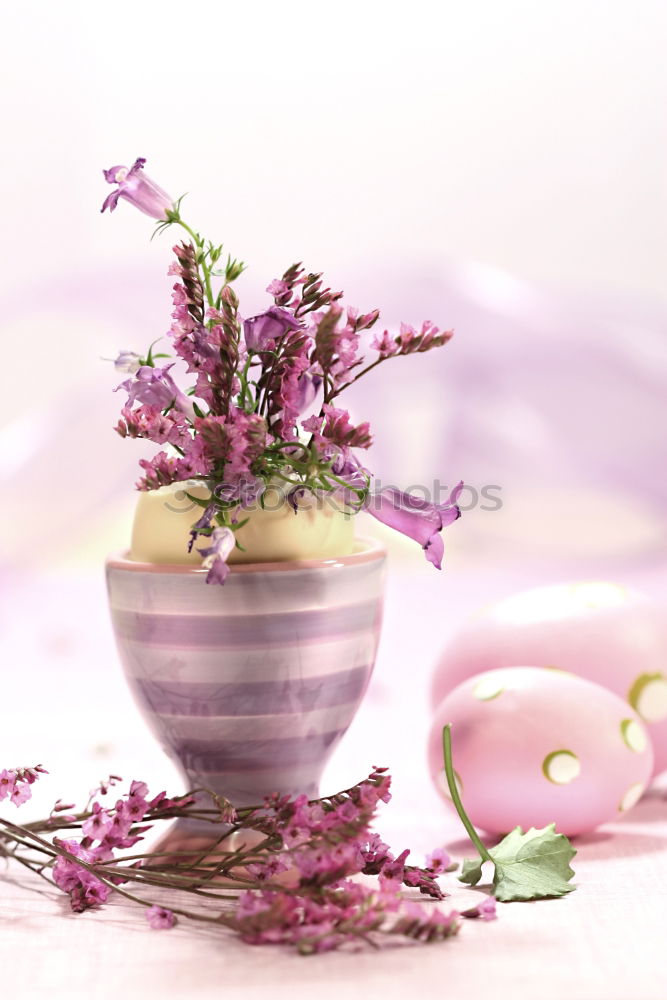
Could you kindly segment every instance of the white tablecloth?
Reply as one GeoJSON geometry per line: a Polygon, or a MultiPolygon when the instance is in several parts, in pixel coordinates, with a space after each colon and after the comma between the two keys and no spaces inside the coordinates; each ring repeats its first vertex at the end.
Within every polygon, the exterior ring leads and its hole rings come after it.
{"type": "MultiPolygon", "coordinates": [[[[17,1000],[41,997],[105,1000],[140,997],[338,998],[342,994],[384,998],[510,998],[524,1000],[666,1000],[667,964],[664,945],[667,922],[667,801],[657,787],[625,818],[575,842],[576,891],[562,900],[500,905],[494,922],[466,921],[457,938],[430,946],[395,945],[381,952],[335,953],[305,958],[278,947],[252,947],[209,925],[180,922],[171,932],[150,930],[143,910],[119,898],[99,911],[72,914],[66,897],[16,866],[0,871],[0,996],[17,1000]]],[[[17,813],[6,801],[0,808],[12,820],[46,814],[56,797],[84,800],[89,789],[110,771],[148,781],[151,791],[182,789],[180,779],[147,730],[129,696],[116,661],[101,579],[73,576],[15,582],[5,590],[2,611],[3,682],[0,697],[0,767],[42,763],[52,772],[34,787],[34,799],[17,813]]],[[[419,574],[394,572],[390,582],[385,631],[374,679],[358,716],[326,772],[322,791],[331,792],[363,777],[373,763],[389,766],[394,777],[393,799],[380,813],[376,827],[396,852],[410,846],[418,863],[430,849],[444,844],[458,858],[470,852],[459,823],[437,797],[427,775],[424,746],[429,724],[428,687],[432,665],[447,634],[467,609],[532,581],[461,573],[436,575],[426,566],[419,574]]],[[[482,897],[447,875],[442,884],[453,892],[443,906],[471,905],[482,897]]],[[[665,579],[654,573],[648,581],[662,588],[665,579]]]]}

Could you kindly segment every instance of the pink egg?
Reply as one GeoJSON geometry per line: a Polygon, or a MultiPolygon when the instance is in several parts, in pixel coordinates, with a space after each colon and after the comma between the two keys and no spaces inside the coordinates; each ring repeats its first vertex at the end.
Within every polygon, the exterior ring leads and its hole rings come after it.
{"type": "Polygon", "coordinates": [[[481,673],[457,686],[439,705],[429,738],[429,765],[435,785],[446,800],[450,801],[444,771],[442,744],[442,726],[452,723],[452,756],[459,789],[466,811],[475,825],[489,833],[504,834],[516,826],[541,828],[555,821],[557,831],[570,835],[586,832],[632,808],[650,780],[653,764],[653,751],[644,724],[628,704],[607,689],[566,672],[535,667],[510,667],[481,673]]]}
{"type": "Polygon", "coordinates": [[[605,581],[551,586],[524,591],[490,606],[469,620],[446,648],[436,670],[433,682],[433,702],[434,706],[461,681],[481,671],[524,663],[561,668],[602,685],[628,701],[646,723],[654,746],[656,773],[667,768],[667,623],[664,610],[637,591],[605,581]]]}

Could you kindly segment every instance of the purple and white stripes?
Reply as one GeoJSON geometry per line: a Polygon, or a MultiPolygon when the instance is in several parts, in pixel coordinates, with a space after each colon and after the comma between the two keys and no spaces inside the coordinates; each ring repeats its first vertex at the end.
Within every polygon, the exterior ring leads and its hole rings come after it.
{"type": "Polygon", "coordinates": [[[356,714],[374,665],[381,624],[385,552],[377,543],[361,543],[357,553],[340,559],[317,562],[233,566],[224,588],[207,587],[204,571],[188,567],[145,565],[118,558],[107,561],[107,577],[113,626],[125,672],[134,695],[166,752],[182,765],[189,787],[209,787],[241,806],[260,802],[267,793],[303,792],[315,797],[324,764],[356,714]]]}

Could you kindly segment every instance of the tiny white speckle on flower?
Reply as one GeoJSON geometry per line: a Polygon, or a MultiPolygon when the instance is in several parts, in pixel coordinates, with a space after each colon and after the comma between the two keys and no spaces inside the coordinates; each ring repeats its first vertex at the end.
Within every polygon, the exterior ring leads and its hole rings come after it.
{"type": "Polygon", "coordinates": [[[641,797],[644,791],[644,784],[640,782],[632,785],[626,792],[619,805],[619,811],[624,812],[629,810],[635,806],[641,797]]]}
{"type": "Polygon", "coordinates": [[[553,783],[561,785],[570,783],[578,777],[581,771],[581,763],[576,754],[569,750],[563,749],[548,754],[543,761],[542,770],[546,778],[553,783]]]}
{"type": "Polygon", "coordinates": [[[647,737],[646,732],[642,726],[635,720],[631,719],[623,719],[620,725],[621,736],[626,745],[635,752],[640,753],[644,751],[647,745],[647,737]]]}
{"type": "Polygon", "coordinates": [[[642,719],[648,722],[656,722],[667,718],[667,677],[661,673],[643,674],[636,679],[631,688],[628,697],[629,702],[635,709],[642,719]]]}
{"type": "Polygon", "coordinates": [[[480,701],[489,701],[499,696],[504,690],[504,682],[502,677],[489,675],[476,682],[473,689],[473,696],[480,701]]]}

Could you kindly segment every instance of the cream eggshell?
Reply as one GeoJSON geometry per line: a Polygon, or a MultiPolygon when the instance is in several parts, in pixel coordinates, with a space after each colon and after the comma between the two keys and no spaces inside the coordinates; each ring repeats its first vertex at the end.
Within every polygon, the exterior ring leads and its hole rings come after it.
{"type": "Polygon", "coordinates": [[[474,825],[490,833],[503,834],[517,826],[540,828],[554,822],[558,831],[570,835],[579,834],[615,819],[637,802],[651,777],[654,753],[643,722],[627,703],[607,689],[566,672],[535,667],[510,667],[478,674],[459,685],[439,704],[430,734],[428,752],[431,775],[439,792],[450,802],[444,771],[441,729],[451,722],[453,763],[463,803],[474,825]]]}
{"type": "Polygon", "coordinates": [[[470,619],[448,644],[435,672],[432,689],[434,706],[461,681],[481,671],[524,663],[545,667],[558,667],[600,684],[619,695],[634,708],[647,724],[654,747],[656,773],[667,768],[667,617],[661,608],[638,591],[607,582],[581,582],[530,589],[494,603],[470,619]]]}
{"type": "MultiPolygon", "coordinates": [[[[235,534],[243,549],[235,548],[229,556],[229,563],[270,562],[276,561],[324,559],[348,555],[354,550],[354,517],[327,503],[316,505],[315,499],[303,500],[297,514],[288,503],[268,490],[266,510],[259,508],[241,513],[240,520],[248,520],[235,534]]],[[[195,547],[188,553],[189,531],[203,511],[188,498],[187,492],[204,500],[210,496],[209,490],[186,483],[178,483],[153,491],[140,493],[133,522],[130,558],[135,561],[163,564],[183,564],[200,565],[202,560],[195,547]]],[[[198,545],[205,548],[206,540],[201,539],[198,545]]]]}

